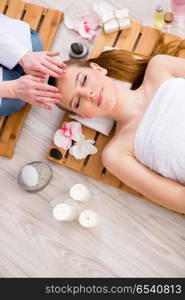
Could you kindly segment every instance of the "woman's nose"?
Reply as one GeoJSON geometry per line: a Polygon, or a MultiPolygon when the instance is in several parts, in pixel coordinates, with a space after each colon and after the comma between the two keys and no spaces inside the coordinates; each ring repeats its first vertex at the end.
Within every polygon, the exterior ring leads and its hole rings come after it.
{"type": "Polygon", "coordinates": [[[92,89],[88,88],[81,88],[79,92],[80,92],[81,96],[85,97],[86,98],[91,101],[92,101],[94,96],[93,91],[92,89]]]}

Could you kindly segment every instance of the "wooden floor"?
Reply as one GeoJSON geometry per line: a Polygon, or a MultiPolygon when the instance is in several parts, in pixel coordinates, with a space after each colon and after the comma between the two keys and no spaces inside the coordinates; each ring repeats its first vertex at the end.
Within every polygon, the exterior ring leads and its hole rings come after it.
{"type": "MultiPolygon", "coordinates": [[[[34,106],[29,113],[18,141],[14,156],[11,160],[1,157],[0,158],[0,277],[185,277],[185,217],[167,210],[117,189],[111,187],[76,172],[53,163],[45,159],[48,148],[52,141],[53,135],[61,121],[62,113],[55,106],[51,112],[34,106]],[[52,218],[52,206],[65,196],[74,183],[86,183],[92,192],[92,200],[82,208],[91,208],[102,216],[102,225],[96,229],[87,230],[81,227],[77,221],[68,224],[58,222],[52,218]],[[53,178],[48,187],[36,194],[30,194],[22,190],[18,185],[16,179],[21,167],[34,160],[41,160],[49,163],[53,171],[53,178]]],[[[159,1],[138,0],[136,5],[136,0],[116,0],[108,0],[116,7],[127,7],[132,17],[141,22],[150,23],[154,9],[159,1]]],[[[59,29],[52,50],[60,50],[62,60],[67,59],[70,44],[75,41],[85,42],[92,48],[93,42],[84,41],[75,33],[66,29],[63,23],[59,29]]],[[[35,0],[30,2],[65,11],[68,2],[60,0],[35,0]]],[[[185,33],[185,24],[183,28],[177,29],[182,37],[185,33]]],[[[103,1],[93,0],[86,0],[86,3],[97,3],[103,1]]],[[[170,0],[164,0],[163,3],[169,4],[170,0]]]]}

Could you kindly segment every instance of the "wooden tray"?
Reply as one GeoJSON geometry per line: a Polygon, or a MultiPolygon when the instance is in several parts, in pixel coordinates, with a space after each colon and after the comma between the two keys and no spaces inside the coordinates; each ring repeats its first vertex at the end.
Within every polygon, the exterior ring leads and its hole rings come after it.
{"type": "MultiPolygon", "coordinates": [[[[47,8],[37,5],[19,0],[0,0],[0,12],[8,16],[16,19],[20,19],[28,23],[32,29],[37,30],[41,37],[43,42],[44,50],[49,50],[55,37],[56,32],[61,21],[63,17],[63,12],[52,9],[47,8]]],[[[0,155],[10,158],[13,156],[14,149],[25,119],[28,112],[31,106],[28,103],[22,110],[16,113],[11,116],[5,117],[0,117],[0,155]]]]}
{"type": "MultiPolygon", "coordinates": [[[[149,200],[144,196],[136,191],[127,186],[119,180],[103,167],[101,160],[101,154],[104,147],[114,134],[114,128],[108,137],[96,131],[86,127],[82,125],[83,134],[85,135],[86,139],[95,139],[95,145],[98,149],[97,154],[89,156],[85,159],[81,160],[76,160],[73,156],[69,155],[69,152],[59,148],[57,149],[63,154],[63,158],[60,161],[50,156],[50,150],[53,148],[58,148],[53,144],[52,144],[47,154],[48,159],[59,164],[77,171],[85,175],[87,175],[102,182],[126,191],[130,193],[149,200]]],[[[91,57],[95,57],[99,55],[102,51],[105,46],[115,46],[123,49],[128,50],[147,55],[151,53],[158,37],[157,29],[151,27],[145,26],[137,22],[133,21],[132,27],[121,32],[108,34],[101,31],[96,41],[95,46],[91,54],[91,57]]],[[[174,35],[170,34],[165,34],[165,41],[168,42],[168,41],[180,39],[180,38],[174,35]]],[[[65,114],[61,124],[65,121],[73,121],[65,114]]]]}

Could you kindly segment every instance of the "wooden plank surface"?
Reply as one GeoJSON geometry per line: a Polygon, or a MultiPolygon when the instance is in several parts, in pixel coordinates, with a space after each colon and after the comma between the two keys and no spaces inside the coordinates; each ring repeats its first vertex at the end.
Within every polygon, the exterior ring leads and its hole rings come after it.
{"type": "Polygon", "coordinates": [[[118,40],[116,44],[116,47],[130,51],[133,50],[135,44],[138,38],[142,28],[142,24],[139,23],[135,21],[132,21],[132,27],[122,31],[118,40]]]}
{"type": "Polygon", "coordinates": [[[5,9],[7,5],[8,0],[1,0],[0,3],[0,13],[4,13],[5,9]]]}
{"type": "Polygon", "coordinates": [[[45,51],[50,49],[54,38],[58,27],[62,19],[63,15],[64,14],[60,11],[57,11],[53,9],[47,9],[42,22],[41,26],[39,30],[39,34],[41,35],[45,51]]]}
{"type": "Polygon", "coordinates": [[[45,8],[41,6],[30,3],[27,3],[25,7],[25,14],[23,20],[25,22],[29,23],[29,24],[32,29],[37,30],[39,23],[46,9],[47,8],[45,8]]]}
{"type": "MultiPolygon", "coordinates": [[[[29,24],[32,29],[36,30],[40,28],[39,32],[43,42],[45,50],[49,50],[51,46],[57,31],[59,25],[63,17],[63,12],[43,7],[35,4],[29,3],[19,0],[11,0],[7,1],[3,0],[0,3],[0,12],[5,14],[10,17],[17,19],[21,19],[29,24]]],[[[29,104],[26,104],[24,108],[20,111],[13,115],[9,116],[5,118],[0,118],[0,155],[10,158],[12,157],[17,141],[26,117],[31,107],[29,104]]]]}
{"type": "Polygon", "coordinates": [[[20,0],[9,0],[8,3],[8,8],[6,12],[6,15],[9,17],[17,19],[21,19],[26,3],[20,0]]]}
{"type": "Polygon", "coordinates": [[[140,38],[137,45],[134,50],[136,52],[140,54],[149,55],[152,51],[155,45],[159,35],[158,34],[158,30],[151,27],[145,26],[143,26],[142,25],[140,38]]]}

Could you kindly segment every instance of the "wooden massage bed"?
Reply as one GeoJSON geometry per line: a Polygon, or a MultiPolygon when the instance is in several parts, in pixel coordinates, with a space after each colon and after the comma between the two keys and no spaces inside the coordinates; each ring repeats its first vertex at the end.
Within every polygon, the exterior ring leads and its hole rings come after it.
{"type": "MultiPolygon", "coordinates": [[[[55,37],[58,27],[63,17],[63,12],[52,9],[47,8],[37,5],[19,0],[0,0],[0,12],[8,16],[16,19],[20,19],[28,23],[31,28],[38,31],[41,37],[43,42],[44,50],[49,50],[55,37]]],[[[0,117],[0,155],[9,158],[13,156],[14,149],[27,114],[29,112],[31,105],[28,104],[20,111],[11,116],[5,117],[0,117]]]]}
{"type": "MultiPolygon", "coordinates": [[[[86,127],[82,124],[82,130],[84,135],[86,139],[95,139],[95,145],[98,149],[98,152],[94,155],[87,156],[85,159],[79,160],[70,155],[68,150],[66,151],[60,148],[57,149],[62,153],[63,158],[59,159],[51,157],[50,152],[52,148],[57,148],[54,144],[51,145],[47,154],[47,158],[52,161],[63,166],[70,168],[83,174],[91,177],[97,180],[123,190],[140,197],[149,200],[144,196],[136,191],[127,186],[122,182],[114,176],[107,170],[103,166],[101,160],[101,154],[104,147],[114,134],[114,127],[111,132],[111,133],[108,137],[92,129],[86,127]]],[[[113,46],[124,49],[147,55],[151,53],[154,46],[158,37],[158,30],[154,28],[143,25],[133,20],[131,28],[115,33],[105,34],[102,30],[96,40],[94,48],[91,53],[89,57],[95,57],[100,54],[105,46],[113,46]]],[[[165,42],[168,42],[172,40],[181,40],[180,37],[171,34],[165,33],[165,42]]],[[[61,126],[64,121],[73,121],[66,113],[63,118],[61,123],[57,129],[61,126]]],[[[185,52],[181,51],[180,56],[185,58],[185,52]]]]}

